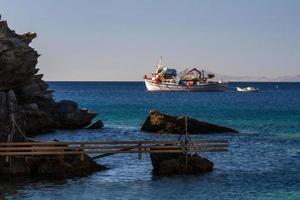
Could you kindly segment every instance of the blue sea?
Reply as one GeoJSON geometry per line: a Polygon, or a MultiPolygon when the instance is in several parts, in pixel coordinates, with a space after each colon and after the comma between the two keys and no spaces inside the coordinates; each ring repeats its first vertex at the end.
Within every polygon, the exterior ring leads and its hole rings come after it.
{"type": "Polygon", "coordinates": [[[56,139],[70,141],[119,140],[176,139],[176,135],[160,135],[142,132],[140,128],[150,109],[154,108],[160,111],[175,115],[188,115],[197,119],[233,128],[241,133],[234,135],[230,134],[192,135],[192,139],[225,139],[230,142],[229,152],[213,153],[204,153],[203,155],[214,162],[216,168],[213,172],[197,176],[156,177],[151,174],[152,166],[149,156],[145,154],[141,160],[137,160],[137,155],[116,155],[97,160],[98,162],[109,167],[109,170],[98,172],[88,176],[73,178],[61,181],[12,181],[1,185],[0,188],[6,199],[31,199],[35,200],[46,199],[109,199],[152,200],[168,199],[172,200],[221,199],[300,199],[300,83],[230,83],[229,88],[226,92],[168,92],[156,93],[146,92],[143,82],[50,82],[50,88],[55,90],[54,96],[57,101],[64,99],[70,99],[78,102],[80,106],[99,113],[98,118],[104,122],[106,128],[99,130],[56,131],[55,133],[40,135],[35,138],[46,140],[56,139]],[[242,93],[234,91],[236,86],[254,86],[261,90],[256,93],[242,93]]]}

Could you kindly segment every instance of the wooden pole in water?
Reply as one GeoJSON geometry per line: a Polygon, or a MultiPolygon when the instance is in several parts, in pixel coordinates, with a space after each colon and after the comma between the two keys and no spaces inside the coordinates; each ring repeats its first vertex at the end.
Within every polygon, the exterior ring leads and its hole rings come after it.
{"type": "Polygon", "coordinates": [[[138,159],[142,159],[142,145],[140,144],[138,144],[138,159]]]}
{"type": "Polygon", "coordinates": [[[188,163],[188,154],[187,141],[186,143],[187,139],[187,135],[188,135],[187,129],[188,131],[187,124],[187,116],[185,116],[185,136],[186,134],[185,141],[185,162],[186,160],[185,166],[187,171],[188,163]]]}
{"type": "MultiPolygon", "coordinates": [[[[5,162],[8,163],[9,162],[11,157],[9,156],[5,156],[5,162]]],[[[10,133],[7,137],[8,142],[10,142],[11,138],[11,137],[10,133]]],[[[11,151],[7,150],[8,153],[11,151]]]]}
{"type": "MultiPolygon", "coordinates": [[[[81,154],[80,157],[80,161],[84,161],[84,154],[81,154]]],[[[79,150],[84,151],[84,145],[82,143],[80,146],[81,149],[79,150]]]]}

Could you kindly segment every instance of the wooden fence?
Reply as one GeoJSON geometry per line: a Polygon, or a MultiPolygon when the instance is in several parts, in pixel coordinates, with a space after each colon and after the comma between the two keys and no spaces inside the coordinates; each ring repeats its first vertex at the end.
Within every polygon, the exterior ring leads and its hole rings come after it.
{"type": "Polygon", "coordinates": [[[143,153],[181,153],[187,152],[191,153],[195,152],[215,152],[226,151],[228,146],[228,142],[224,140],[197,140],[191,142],[187,145],[182,144],[177,141],[97,141],[75,142],[58,142],[54,141],[44,142],[16,142],[0,143],[0,156],[8,157],[15,156],[28,156],[57,155],[81,155],[83,160],[85,154],[99,155],[93,158],[98,158],[107,156],[115,154],[126,154],[131,153],[138,154],[138,157],[140,160],[143,153]]]}

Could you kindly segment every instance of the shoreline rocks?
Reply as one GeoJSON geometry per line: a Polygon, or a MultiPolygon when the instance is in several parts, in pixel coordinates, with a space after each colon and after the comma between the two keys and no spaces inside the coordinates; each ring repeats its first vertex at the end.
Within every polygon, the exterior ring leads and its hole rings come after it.
{"type": "MultiPolygon", "coordinates": [[[[142,132],[143,131],[158,133],[180,134],[185,133],[185,117],[183,116],[178,117],[176,116],[171,116],[157,111],[152,109],[152,110],[148,111],[150,112],[141,128],[142,132]]],[[[188,132],[191,134],[195,134],[216,133],[237,133],[237,131],[230,128],[224,127],[209,123],[201,121],[188,117],[187,120],[187,124],[188,132]]]]}

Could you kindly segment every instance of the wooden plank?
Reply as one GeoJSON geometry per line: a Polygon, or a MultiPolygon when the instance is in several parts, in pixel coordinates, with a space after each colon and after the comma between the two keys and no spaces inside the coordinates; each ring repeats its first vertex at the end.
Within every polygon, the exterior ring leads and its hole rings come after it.
{"type": "MultiPolygon", "coordinates": [[[[3,151],[11,151],[15,152],[16,151],[35,150],[65,150],[90,149],[111,149],[130,148],[136,148],[136,146],[122,146],[119,145],[115,146],[45,146],[47,147],[41,146],[29,146],[25,147],[21,146],[22,147],[0,147],[0,152],[3,151]]],[[[162,146],[158,145],[154,146],[150,145],[144,146],[141,145],[141,148],[163,149],[183,148],[183,147],[178,145],[174,146],[162,146]]],[[[210,143],[212,144],[205,145],[199,144],[201,145],[191,145],[190,148],[201,148],[220,147],[226,147],[229,145],[225,144],[216,144],[210,143]]]]}
{"type": "Polygon", "coordinates": [[[113,155],[118,153],[118,151],[131,150],[137,147],[135,146],[132,148],[126,148],[118,150],[116,153],[109,153],[103,154],[96,156],[92,157],[92,159],[97,159],[109,156],[113,155]]]}
{"type": "Polygon", "coordinates": [[[0,146],[22,146],[27,145],[25,146],[32,145],[59,145],[79,145],[83,144],[87,145],[105,144],[109,145],[110,144],[136,144],[136,145],[140,143],[143,144],[151,144],[155,143],[160,144],[169,144],[178,143],[178,141],[87,141],[85,142],[16,142],[0,143],[0,146]]]}
{"type": "MultiPolygon", "coordinates": [[[[111,151],[67,151],[63,152],[59,151],[50,152],[52,151],[42,151],[22,152],[0,152],[0,156],[15,155],[66,155],[79,154],[77,155],[86,154],[106,154],[113,153],[111,154],[120,153],[180,153],[184,151],[182,149],[178,150],[144,150],[142,149],[141,151],[135,150],[131,150],[111,151]]],[[[208,152],[223,151],[227,151],[227,149],[225,148],[213,148],[209,149],[205,148],[207,149],[196,149],[189,151],[192,152],[208,152]]]]}
{"type": "MultiPolygon", "coordinates": [[[[87,145],[105,144],[109,145],[110,144],[156,144],[177,144],[180,142],[176,141],[95,141],[75,142],[58,142],[53,141],[49,142],[14,142],[0,143],[0,146],[20,146],[39,145],[55,145],[53,146],[60,145],[82,145],[80,144],[87,145]]],[[[229,143],[225,140],[196,140],[191,142],[194,144],[205,143],[224,143],[228,144],[229,143]]]]}

